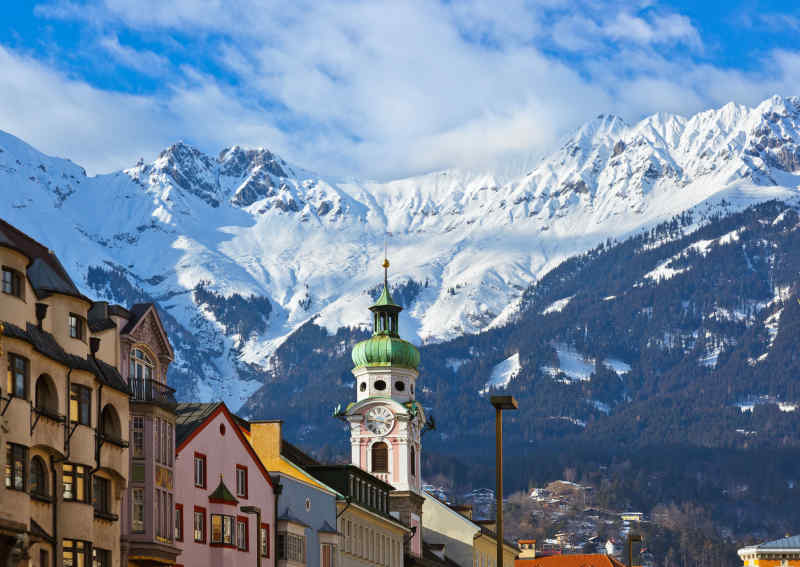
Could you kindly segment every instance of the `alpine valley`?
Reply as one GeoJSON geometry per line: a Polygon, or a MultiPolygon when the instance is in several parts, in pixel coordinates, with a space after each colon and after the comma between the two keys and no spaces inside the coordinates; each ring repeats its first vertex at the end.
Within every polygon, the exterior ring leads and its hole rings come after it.
{"type": "Polygon", "coordinates": [[[496,390],[515,394],[521,405],[506,427],[512,487],[549,479],[571,466],[581,479],[605,466],[618,472],[611,499],[617,504],[644,507],[704,494],[718,506],[714,517],[735,533],[750,529],[753,509],[773,506],[776,525],[800,521],[789,502],[800,498],[800,358],[798,354],[800,255],[800,99],[775,96],[752,108],[732,103],[688,117],[659,113],[632,125],[611,114],[595,117],[529,170],[502,174],[454,169],[388,182],[328,178],[294,165],[265,149],[227,148],[214,158],[181,142],[167,148],[156,159],[113,174],[90,177],[71,161],[46,156],[9,134],[0,133],[0,216],[55,250],[86,295],[124,304],[150,299],[158,304],[176,351],[170,382],[184,399],[222,399],[246,417],[283,419],[287,436],[310,449],[345,453],[345,427],[330,416],[335,406],[355,399],[349,349],[368,334],[370,304],[381,288],[384,241],[388,239],[391,292],[402,306],[400,334],[421,347],[419,397],[439,427],[425,436],[428,475],[443,471],[464,485],[489,482],[491,461],[481,468],[492,440],[493,414],[485,396],[496,390]],[[771,487],[754,486],[753,464],[771,487]],[[466,456],[475,461],[469,472],[459,464],[466,456]]]}

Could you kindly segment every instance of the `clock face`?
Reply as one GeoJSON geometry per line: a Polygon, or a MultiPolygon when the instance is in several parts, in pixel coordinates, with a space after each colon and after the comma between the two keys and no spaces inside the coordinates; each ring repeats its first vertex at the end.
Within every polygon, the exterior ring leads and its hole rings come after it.
{"type": "Polygon", "coordinates": [[[366,413],[365,420],[366,426],[369,431],[377,435],[385,435],[390,432],[394,424],[394,414],[387,408],[383,406],[377,406],[372,408],[366,413]]]}

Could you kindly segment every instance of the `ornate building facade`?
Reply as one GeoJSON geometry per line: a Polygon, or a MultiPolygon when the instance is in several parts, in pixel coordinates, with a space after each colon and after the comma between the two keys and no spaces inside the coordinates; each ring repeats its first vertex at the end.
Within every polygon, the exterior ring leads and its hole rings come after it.
{"type": "Polygon", "coordinates": [[[52,251],[0,220],[0,264],[2,268],[2,286],[0,296],[0,365],[7,370],[7,379],[0,383],[0,440],[4,477],[0,493],[0,555],[8,565],[41,566],[119,566],[122,499],[128,480],[129,387],[117,369],[116,345],[110,320],[98,326],[91,301],[80,293],[52,251]]]}

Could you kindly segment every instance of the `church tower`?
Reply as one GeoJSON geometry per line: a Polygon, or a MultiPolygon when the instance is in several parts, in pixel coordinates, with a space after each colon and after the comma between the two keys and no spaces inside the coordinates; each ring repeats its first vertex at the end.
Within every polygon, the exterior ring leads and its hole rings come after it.
{"type": "Polygon", "coordinates": [[[393,302],[388,285],[388,260],[384,260],[384,284],[382,292],[376,303],[369,308],[372,313],[373,333],[370,338],[355,345],[352,352],[356,392],[356,401],[348,406],[343,416],[350,423],[352,463],[393,486],[395,490],[390,494],[390,511],[409,527],[416,527],[416,532],[409,544],[408,552],[421,557],[421,521],[423,497],[421,491],[421,432],[426,422],[423,409],[415,399],[416,386],[420,356],[418,350],[410,343],[400,338],[398,321],[402,307],[393,302]]]}

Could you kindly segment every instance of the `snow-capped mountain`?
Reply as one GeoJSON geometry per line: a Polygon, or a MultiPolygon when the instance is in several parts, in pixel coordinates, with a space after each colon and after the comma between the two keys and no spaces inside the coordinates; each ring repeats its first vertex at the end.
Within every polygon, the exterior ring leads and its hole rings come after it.
{"type": "Polygon", "coordinates": [[[384,241],[389,232],[390,280],[404,299],[402,334],[416,342],[434,342],[495,327],[511,319],[524,290],[564,259],[609,239],[621,238],[693,207],[707,215],[736,210],[759,200],[797,198],[800,181],[800,98],[772,97],[753,109],[732,103],[688,118],[658,113],[630,126],[617,116],[602,115],[584,125],[530,171],[513,176],[450,170],[389,182],[332,179],[301,169],[265,149],[227,148],[214,158],[181,142],[165,149],[153,163],[140,162],[126,171],[91,177],[69,160],[47,157],[13,136],[0,132],[0,216],[53,248],[88,295],[126,302],[139,297],[155,298],[170,318],[178,353],[176,370],[182,397],[223,397],[236,409],[267,378],[273,352],[291,333],[311,319],[329,331],[366,324],[371,292],[380,281],[384,241]]]}

